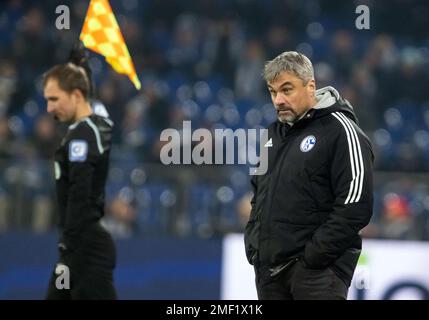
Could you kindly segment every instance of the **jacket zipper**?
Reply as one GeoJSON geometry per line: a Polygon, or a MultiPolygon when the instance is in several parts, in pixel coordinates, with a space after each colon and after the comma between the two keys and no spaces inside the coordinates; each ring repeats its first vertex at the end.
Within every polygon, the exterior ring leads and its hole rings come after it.
{"type": "MultiPolygon", "coordinates": [[[[265,220],[267,224],[267,234],[268,236],[271,232],[271,226],[270,219],[271,215],[272,201],[274,196],[274,192],[271,192],[271,195],[267,194],[269,202],[268,204],[269,206],[266,218],[265,220]]],[[[277,163],[282,163],[290,147],[286,145],[286,146],[279,158],[281,162],[275,162],[274,166],[279,166],[274,169],[278,169],[281,165],[277,163]]],[[[285,139],[283,139],[282,144],[285,144],[289,142],[291,135],[292,137],[291,130],[293,134],[294,132],[293,127],[290,129],[286,135],[285,139]]],[[[280,174],[277,174],[273,185],[273,191],[276,188],[280,174]]],[[[259,215],[261,225],[262,228],[262,224],[261,222],[263,222],[262,215],[259,215]]],[[[261,237],[259,237],[259,251],[261,247],[260,245],[261,237]]],[[[269,185],[267,191],[268,194],[270,190],[270,186],[269,185]]],[[[275,170],[273,170],[271,174],[275,173],[275,170]]],[[[269,238],[268,237],[268,242],[270,242],[269,238]]]]}

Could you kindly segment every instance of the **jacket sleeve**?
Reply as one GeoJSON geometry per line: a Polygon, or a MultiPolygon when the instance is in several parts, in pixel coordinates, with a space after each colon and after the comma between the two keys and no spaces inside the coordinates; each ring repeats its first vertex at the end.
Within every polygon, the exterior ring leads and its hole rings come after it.
{"type": "Polygon", "coordinates": [[[80,231],[84,224],[86,216],[90,210],[90,201],[93,179],[93,175],[96,163],[100,153],[96,142],[96,138],[93,130],[84,124],[80,124],[75,130],[69,139],[67,148],[68,152],[68,164],[69,170],[68,174],[69,184],[65,224],[63,235],[65,244],[67,248],[73,251],[78,245],[80,231]]]}
{"type": "Polygon", "coordinates": [[[257,233],[256,216],[256,206],[257,184],[258,176],[254,175],[251,180],[251,183],[253,194],[251,201],[251,212],[249,218],[249,220],[246,225],[245,230],[245,235],[244,239],[245,243],[245,249],[247,258],[250,264],[253,264],[256,252],[255,241],[257,241],[257,236],[256,231],[257,233]]]}
{"type": "Polygon", "coordinates": [[[343,115],[337,113],[337,119],[341,125],[332,146],[330,173],[331,185],[334,197],[333,209],[328,216],[327,220],[316,230],[312,238],[305,246],[304,261],[310,268],[320,269],[330,265],[347,249],[355,242],[360,230],[368,224],[372,215],[373,205],[373,188],[372,175],[374,158],[369,140],[354,123],[343,115]]]}

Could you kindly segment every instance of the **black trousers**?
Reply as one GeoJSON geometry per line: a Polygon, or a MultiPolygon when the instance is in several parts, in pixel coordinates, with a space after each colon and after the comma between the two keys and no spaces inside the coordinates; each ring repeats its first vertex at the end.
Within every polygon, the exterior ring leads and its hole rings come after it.
{"type": "Polygon", "coordinates": [[[60,258],[60,262],[69,268],[69,288],[64,288],[65,281],[57,281],[60,275],[55,273],[55,267],[52,273],[46,295],[46,300],[115,300],[117,297],[113,279],[113,273],[116,262],[116,253],[113,241],[109,233],[98,223],[87,227],[80,237],[80,242],[78,248],[74,251],[60,258]],[[58,286],[58,282],[61,282],[63,285],[58,286]]]}
{"type": "Polygon", "coordinates": [[[331,268],[327,268],[320,270],[307,269],[302,262],[298,261],[275,276],[270,276],[270,271],[266,268],[255,268],[255,277],[258,296],[259,300],[344,300],[347,298],[348,288],[345,283],[331,268]]]}

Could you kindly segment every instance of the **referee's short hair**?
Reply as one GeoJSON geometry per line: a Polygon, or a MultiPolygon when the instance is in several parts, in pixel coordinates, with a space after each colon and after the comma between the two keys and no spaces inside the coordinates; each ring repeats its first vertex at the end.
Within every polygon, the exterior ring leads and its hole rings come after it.
{"type": "Polygon", "coordinates": [[[49,79],[53,79],[57,80],[60,88],[69,94],[76,89],[80,90],[85,100],[89,101],[90,87],[90,83],[87,74],[83,68],[72,63],[65,63],[56,65],[47,71],[43,76],[43,87],[45,87],[49,79]]]}

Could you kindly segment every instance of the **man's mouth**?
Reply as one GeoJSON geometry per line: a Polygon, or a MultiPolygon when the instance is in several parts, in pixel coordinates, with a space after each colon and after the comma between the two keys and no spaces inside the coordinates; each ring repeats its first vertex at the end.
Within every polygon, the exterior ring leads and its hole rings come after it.
{"type": "Polygon", "coordinates": [[[283,108],[285,109],[278,109],[277,112],[279,115],[283,115],[287,113],[287,112],[294,113],[291,109],[287,108],[283,108]]]}

